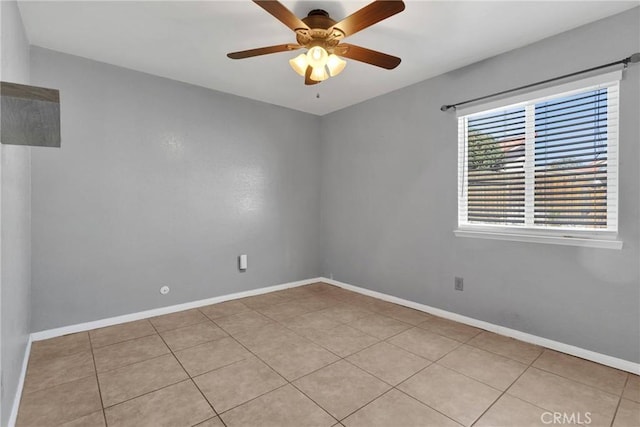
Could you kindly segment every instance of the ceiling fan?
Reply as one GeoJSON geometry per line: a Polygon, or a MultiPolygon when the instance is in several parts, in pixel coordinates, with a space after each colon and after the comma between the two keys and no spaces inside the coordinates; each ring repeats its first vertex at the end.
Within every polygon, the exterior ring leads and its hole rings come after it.
{"type": "Polygon", "coordinates": [[[310,11],[307,17],[300,19],[282,4],[274,0],[252,0],[258,5],[295,32],[297,44],[284,44],[230,53],[226,55],[232,59],[239,59],[306,48],[308,51],[289,61],[292,69],[305,78],[305,85],[313,85],[337,75],[345,68],[346,64],[342,57],[351,59],[387,69],[394,69],[401,62],[400,58],[351,44],[341,43],[343,39],[394,15],[404,10],[405,6],[402,0],[376,0],[339,22],[334,21],[326,11],[318,9],[310,11]]]}

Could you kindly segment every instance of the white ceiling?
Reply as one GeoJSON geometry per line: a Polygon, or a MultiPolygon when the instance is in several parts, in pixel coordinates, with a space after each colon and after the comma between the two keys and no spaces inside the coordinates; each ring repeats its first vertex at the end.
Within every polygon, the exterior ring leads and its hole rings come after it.
{"type": "MultiPolygon", "coordinates": [[[[345,41],[401,57],[402,61],[398,68],[390,71],[349,60],[344,73],[315,86],[304,86],[303,79],[292,71],[287,62],[298,52],[287,52],[241,60],[229,60],[225,53],[258,47],[295,42],[294,33],[259,7],[248,0],[228,1],[108,1],[35,2],[21,1],[19,5],[27,34],[31,44],[173,79],[318,115],[322,115],[576,27],[620,12],[638,5],[639,1],[508,1],[406,1],[406,10],[351,37],[345,41]]],[[[337,22],[365,5],[370,1],[328,1],[324,0],[288,1],[281,2],[300,17],[317,8],[325,9],[337,22]]]]}

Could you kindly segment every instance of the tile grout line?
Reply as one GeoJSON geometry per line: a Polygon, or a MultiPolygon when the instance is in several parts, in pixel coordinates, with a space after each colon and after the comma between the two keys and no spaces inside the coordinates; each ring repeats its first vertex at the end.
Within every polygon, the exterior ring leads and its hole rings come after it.
{"type": "Polygon", "coordinates": [[[451,420],[455,423],[461,426],[465,426],[464,425],[453,418],[452,417],[429,405],[415,397],[400,389],[395,386],[391,389],[399,392],[422,405],[423,405],[441,415],[451,420]]]}
{"type": "MultiPolygon", "coordinates": [[[[131,341],[137,339],[142,338],[153,335],[157,333],[154,328],[154,332],[137,336],[130,338],[124,339],[103,345],[97,346],[92,343],[92,348],[99,349],[122,343],[131,341]]],[[[116,325],[109,326],[104,328],[100,328],[86,331],[89,335],[91,340],[91,336],[90,332],[109,328],[120,327],[126,325],[130,323],[143,322],[147,322],[151,326],[152,326],[148,319],[143,319],[135,321],[116,325]]]]}
{"type": "MultiPolygon", "coordinates": [[[[563,355],[574,357],[581,360],[621,372],[628,375],[633,375],[633,374],[608,366],[595,362],[555,350],[540,346],[543,350],[532,362],[526,363],[521,361],[487,349],[473,345],[466,341],[463,345],[468,345],[473,347],[476,349],[481,350],[506,359],[520,363],[527,366],[527,370],[531,368],[537,369],[583,386],[589,387],[601,392],[616,396],[622,396],[623,392],[619,395],[590,384],[563,375],[538,366],[533,366],[533,364],[547,350],[555,351],[563,355]]],[[[523,342],[510,337],[509,338],[519,342],[523,342]]],[[[453,368],[448,368],[451,369],[455,371],[453,368]]],[[[491,331],[485,331],[491,333],[491,331]]]]}
{"type": "MultiPolygon", "coordinates": [[[[293,330],[285,325],[279,324],[292,332],[297,335],[319,346],[337,356],[339,359],[329,364],[308,373],[294,380],[295,381],[310,375],[320,370],[337,363],[343,361],[368,374],[380,381],[390,386],[390,388],[382,394],[377,396],[373,399],[362,406],[358,408],[344,417],[339,419],[330,414],[333,418],[337,420],[339,424],[347,418],[353,414],[359,411],[390,391],[394,389],[403,393],[406,394],[391,384],[388,383],[374,374],[367,371],[361,368],[350,361],[347,358],[351,356],[367,349],[382,342],[386,342],[390,339],[407,331],[417,327],[417,325],[413,325],[403,321],[375,312],[371,312],[368,310],[364,310],[369,312],[373,315],[377,315],[389,318],[396,321],[403,323],[410,326],[409,328],[403,330],[396,333],[385,338],[381,338],[370,335],[363,331],[353,326],[352,327],[364,334],[375,338],[379,341],[348,355],[343,357],[334,353],[330,350],[323,346],[299,334],[297,331],[293,330]]],[[[289,383],[298,390],[304,395],[312,401],[326,412],[329,412],[324,408],[317,402],[309,396],[303,391],[298,388],[293,382],[289,383]]],[[[431,407],[416,399],[411,396],[409,396],[413,399],[430,408],[455,422],[453,419],[431,407]]],[[[428,366],[418,371],[414,375],[421,371],[425,369],[429,366],[434,363],[423,357],[415,354],[416,353],[408,352],[415,355],[430,362],[431,362],[428,366]]],[[[348,323],[350,322],[345,323],[337,321],[342,325],[350,326],[348,323]]],[[[338,300],[338,303],[345,303],[342,301],[338,300]]],[[[359,307],[353,306],[359,309],[359,307]]],[[[293,317],[299,317],[298,315],[293,317]]],[[[406,351],[408,350],[400,348],[406,351]]],[[[452,352],[455,348],[451,350],[452,352]]],[[[401,347],[395,346],[399,348],[401,347]]],[[[463,343],[459,344],[462,345],[463,343]]],[[[459,346],[455,347],[458,348],[459,346]]]]}
{"type": "MultiPolygon", "coordinates": [[[[480,333],[468,340],[465,344],[473,347],[493,354],[499,356],[524,364],[528,364],[528,363],[496,352],[479,346],[470,342],[478,336],[483,333],[494,334],[529,346],[533,346],[541,348],[544,350],[548,348],[534,344],[527,343],[516,339],[515,338],[503,336],[487,330],[481,329],[481,333],[480,333]]],[[[538,355],[534,360],[537,360],[538,355]]]]}
{"type": "MultiPolygon", "coordinates": [[[[156,327],[152,322],[150,322],[152,326],[158,335],[161,335],[162,333],[173,332],[183,328],[192,327],[206,322],[211,321],[204,313],[199,313],[201,314],[206,318],[203,320],[201,320],[174,328],[159,331],[156,327]]],[[[191,310],[199,310],[196,308],[194,309],[188,309],[191,310]]],[[[182,313],[180,312],[175,312],[178,313],[182,313]]],[[[169,313],[172,314],[176,314],[174,313],[169,313]]]]}
{"type": "MultiPolygon", "coordinates": [[[[543,350],[537,357],[528,364],[526,369],[503,391],[501,393],[474,421],[471,425],[472,427],[492,408],[508,391],[529,369],[533,367],[533,365],[542,355],[544,352],[543,350]]],[[[516,397],[521,400],[534,406],[539,407],[539,406],[522,398],[516,397]]],[[[548,410],[544,408],[540,409],[548,410]]]]}
{"type": "MultiPolygon", "coordinates": [[[[509,357],[499,353],[465,342],[464,345],[468,345],[478,349],[509,360],[514,361],[527,366],[525,371],[529,368],[537,369],[575,383],[584,386],[597,390],[597,391],[609,394],[613,396],[622,396],[624,390],[624,386],[620,395],[603,389],[597,386],[580,381],[574,378],[568,377],[560,373],[551,371],[542,367],[532,365],[547,351],[554,351],[560,354],[578,359],[590,363],[623,373],[628,376],[633,374],[618,369],[585,359],[542,346],[538,346],[534,344],[525,343],[517,339],[508,337],[510,339],[529,345],[533,345],[541,348],[543,351],[530,362],[526,363],[520,360],[509,357]]],[[[492,333],[490,330],[485,332],[492,333]]]]}
{"type": "MultiPolygon", "coordinates": [[[[148,361],[157,359],[168,355],[172,355],[175,360],[176,360],[183,370],[187,376],[187,378],[178,381],[158,388],[141,394],[127,399],[109,406],[105,408],[105,409],[114,407],[127,402],[131,401],[135,399],[152,393],[157,391],[162,390],[177,384],[191,380],[193,382],[190,375],[183,366],[179,360],[171,350],[171,349],[162,338],[158,332],[155,332],[154,335],[158,335],[162,339],[164,344],[169,350],[169,352],[156,356],[146,359],[124,365],[118,367],[104,372],[110,372],[126,367],[141,363],[144,363],[148,361]]],[[[225,367],[237,362],[234,362],[230,364],[223,366],[219,368],[225,367]]],[[[138,337],[141,338],[152,336],[148,335],[143,337],[138,337]]],[[[217,412],[213,409],[217,416],[217,412]]],[[[190,347],[191,348],[197,346],[197,345],[190,347]]],[[[205,343],[211,342],[210,340],[205,343]]],[[[209,403],[208,401],[207,399],[207,403],[209,403]]],[[[175,328],[178,329],[180,328],[175,328]]],[[[216,340],[211,340],[214,341],[216,340]]],[[[210,372],[212,371],[207,371],[210,372]]]]}
{"type": "Polygon", "coordinates": [[[624,392],[624,389],[628,380],[629,376],[633,374],[611,367],[600,364],[584,359],[554,350],[543,347],[543,351],[540,356],[535,359],[531,364],[531,367],[557,376],[570,381],[577,383],[581,385],[586,386],[611,395],[621,397],[624,392]],[[612,370],[620,372],[626,375],[624,384],[621,389],[620,394],[610,392],[592,384],[588,384],[579,380],[572,378],[566,376],[560,373],[554,372],[542,367],[538,366],[533,366],[533,363],[548,350],[554,351],[562,355],[568,356],[570,357],[579,359],[579,360],[605,367],[612,370]]]}
{"type": "MultiPolygon", "coordinates": [[[[174,332],[178,330],[208,323],[212,323],[213,327],[220,329],[225,335],[224,336],[199,342],[196,344],[190,345],[176,349],[175,352],[179,352],[211,342],[220,340],[229,337],[230,335],[229,333],[218,325],[211,319],[207,318],[207,320],[178,328],[165,331],[161,333],[157,333],[169,348],[169,346],[162,335],[162,333],[167,332],[174,332]]],[[[171,347],[170,351],[174,351],[171,347]]]]}
{"type": "MultiPolygon", "coordinates": [[[[87,338],[89,342],[89,350],[85,350],[74,352],[72,353],[54,357],[46,358],[47,363],[53,359],[60,359],[60,358],[73,356],[87,352],[91,353],[91,357],[94,369],[94,370],[91,374],[56,384],[40,389],[24,393],[23,392],[24,397],[30,394],[47,390],[60,386],[85,379],[95,375],[100,401],[101,411],[105,420],[105,426],[106,424],[106,416],[104,412],[104,408],[97,372],[91,340],[87,330],[87,338]]],[[[70,422],[91,414],[91,413],[85,414],[66,422],[70,422]]],[[[31,358],[28,362],[31,363],[31,358]]],[[[19,409],[18,414],[19,416],[20,411],[19,409]]],[[[74,335],[72,334],[66,334],[69,335],[74,335]]]]}
{"type": "Polygon", "coordinates": [[[623,385],[622,391],[619,397],[618,402],[615,409],[612,420],[611,419],[610,427],[612,427],[615,420],[618,414],[619,409],[621,404],[624,392],[625,389],[628,383],[630,378],[629,374],[627,374],[627,375],[624,386],[623,385]]]}
{"type": "MultiPolygon", "coordinates": [[[[273,390],[264,393],[258,396],[247,401],[237,405],[233,408],[231,408],[228,410],[234,409],[256,399],[283,387],[287,385],[291,386],[302,394],[310,400],[321,409],[325,412],[337,422],[340,421],[330,413],[321,405],[309,396],[302,390],[301,390],[293,383],[296,381],[306,376],[316,372],[324,368],[336,363],[342,359],[339,359],[321,367],[299,377],[298,377],[291,381],[285,377],[281,374],[274,368],[256,354],[246,347],[247,351],[248,351],[266,365],[273,371],[284,379],[287,383],[273,390]]],[[[240,345],[244,346],[241,342],[240,345]]]]}
{"type": "MultiPolygon", "coordinates": [[[[223,412],[225,413],[261,397],[265,395],[288,385],[292,386],[316,405],[331,417],[338,422],[340,421],[330,413],[323,407],[301,390],[291,381],[275,369],[272,366],[234,337],[231,334],[230,337],[251,354],[263,363],[283,379],[286,383],[276,388],[239,404],[223,412]]],[[[295,379],[294,382],[303,377],[339,361],[339,359],[329,364],[321,367],[309,373],[295,379]]],[[[313,344],[318,345],[298,334],[294,331],[290,331],[293,333],[308,341],[313,344]]],[[[280,323],[274,320],[275,324],[282,326],[280,323]]],[[[264,316],[272,320],[269,316],[264,316]]],[[[291,330],[289,329],[285,327],[285,329],[291,330]]],[[[218,326],[222,328],[219,324],[218,326]]],[[[262,326],[266,327],[267,325],[262,326]]]]}
{"type": "MultiPolygon", "coordinates": [[[[298,387],[297,385],[290,381],[290,385],[320,408],[336,421],[336,423],[340,423],[340,421],[337,417],[332,414],[315,400],[305,392],[298,387]]],[[[332,365],[341,361],[341,359],[339,359],[314,371],[310,373],[297,378],[293,381],[296,381],[319,370],[332,365]]]]}
{"type": "MultiPolygon", "coordinates": [[[[367,371],[348,360],[349,357],[376,345],[384,341],[386,339],[374,336],[351,325],[352,322],[359,319],[355,319],[351,322],[335,321],[340,324],[334,327],[343,326],[348,326],[367,336],[369,336],[376,339],[377,341],[345,356],[341,356],[325,346],[302,335],[298,332],[283,324],[280,325],[293,333],[321,347],[338,357],[338,360],[301,376],[293,381],[297,381],[320,370],[337,363],[343,361],[373,377],[385,384],[390,386],[390,388],[370,401],[340,419],[333,417],[339,422],[337,423],[342,425],[341,421],[345,419],[349,416],[363,408],[393,389],[393,385],[388,383],[374,374],[367,371]]],[[[361,317],[364,318],[370,315],[379,314],[377,313],[354,306],[353,306],[338,299],[336,302],[340,304],[346,304],[362,311],[366,311],[371,314],[361,317]]],[[[293,386],[319,406],[326,411],[322,406],[301,390],[292,382],[291,385],[293,386]]],[[[409,329],[405,329],[392,336],[394,336],[404,332],[409,329]]],[[[311,312],[304,314],[317,313],[325,309],[311,312]]],[[[334,320],[329,317],[320,313],[323,316],[331,320],[334,320]]],[[[397,319],[391,319],[405,323],[397,319]]],[[[301,315],[293,317],[300,317],[301,315]]]]}
{"type": "MultiPolygon", "coordinates": [[[[181,329],[195,326],[196,325],[208,322],[212,322],[212,319],[210,319],[203,313],[202,314],[207,318],[201,321],[181,326],[176,328],[164,330],[160,333],[151,322],[147,319],[141,319],[136,321],[105,327],[106,328],[117,326],[127,325],[129,323],[144,321],[148,322],[153,328],[155,332],[151,333],[142,335],[131,338],[129,338],[96,347],[96,349],[100,349],[120,344],[155,335],[161,335],[161,333],[177,331],[179,329],[181,329]]],[[[90,330],[86,332],[90,332],[94,330],[90,330]]],[[[98,329],[104,329],[103,327],[98,329]]]]}
{"type": "MultiPolygon", "coordinates": [[[[394,390],[398,391],[410,397],[415,400],[421,404],[426,406],[430,408],[448,418],[453,420],[453,419],[428,405],[420,401],[414,397],[409,395],[396,387],[396,385],[391,384],[371,373],[356,365],[352,362],[345,358],[344,357],[344,361],[361,370],[370,375],[389,386],[389,389],[379,395],[375,397],[370,401],[348,414],[339,420],[340,423],[350,416],[363,409],[390,392],[394,390]]],[[[430,363],[429,365],[421,369],[413,375],[424,370],[433,363],[430,363]]],[[[398,385],[406,381],[406,379],[401,381],[398,385]]],[[[357,352],[352,354],[359,353],[357,352]]],[[[379,343],[384,341],[380,341],[379,343]]]]}
{"type": "MultiPolygon", "coordinates": [[[[363,405],[358,407],[354,410],[343,417],[339,419],[336,417],[330,414],[340,424],[347,418],[353,414],[359,411],[373,402],[381,397],[386,394],[394,388],[390,386],[390,388],[379,395],[376,396],[371,400],[367,402],[363,405]]],[[[333,363],[337,363],[343,360],[341,359],[333,363]]],[[[300,392],[306,395],[301,389],[300,392]]],[[[295,385],[293,386],[300,390],[295,385]]],[[[312,400],[311,397],[307,396],[312,400]]],[[[348,363],[350,362],[344,360],[348,363]]],[[[317,402],[316,404],[320,406],[317,402]]],[[[355,368],[362,369],[357,367],[355,368]]],[[[329,366],[331,365],[326,365],[329,366]]]]}
{"type": "MultiPolygon", "coordinates": [[[[475,337],[470,337],[465,343],[446,336],[438,334],[437,335],[450,339],[459,343],[458,345],[433,361],[388,341],[386,341],[406,331],[406,330],[384,340],[385,342],[409,353],[422,358],[430,362],[431,363],[403,380],[392,388],[435,411],[458,424],[462,424],[448,415],[409,394],[398,387],[412,378],[435,364],[444,368],[450,370],[488,387],[500,392],[500,390],[475,378],[469,376],[465,374],[437,363],[445,357],[462,346],[475,337]]],[[[473,422],[475,423],[502,395],[501,395],[473,422]]],[[[414,326],[416,329],[418,326],[414,326]]],[[[436,332],[428,331],[434,333],[436,332]]]]}
{"type": "MultiPolygon", "coordinates": [[[[504,393],[504,391],[492,385],[487,383],[480,379],[471,376],[454,368],[438,363],[438,367],[439,366],[457,373],[470,379],[480,383],[493,389],[504,393]]],[[[506,391],[518,378],[528,370],[531,365],[533,361],[529,364],[524,363],[495,353],[490,353],[501,357],[510,361],[519,363],[525,365],[525,369],[513,380],[505,390],[506,391]]],[[[435,364],[467,343],[463,343],[463,344],[450,351],[436,360],[431,364],[435,364]]],[[[484,351],[485,350],[475,347],[473,348],[476,349],[484,351]]],[[[540,356],[539,354],[534,361],[540,356]]]]}
{"type": "MultiPolygon", "coordinates": [[[[185,373],[187,374],[187,378],[159,387],[158,388],[132,397],[116,403],[109,406],[103,408],[108,409],[122,404],[131,401],[140,397],[145,396],[154,392],[165,389],[174,385],[191,380],[191,378],[185,369],[185,373]]],[[[148,361],[153,360],[170,355],[172,353],[164,353],[164,354],[147,359],[131,364],[124,365],[121,367],[128,367],[140,363],[144,363],[148,361]]],[[[120,368],[116,368],[106,372],[111,372],[120,368]]],[[[181,364],[181,368],[184,369],[181,364]]],[[[175,360],[177,358],[174,356],[175,360]]],[[[224,366],[229,366],[228,364],[224,366]]]]}
{"type": "Polygon", "coordinates": [[[190,378],[186,378],[176,382],[159,387],[158,388],[141,394],[127,399],[109,406],[108,406],[103,409],[109,409],[131,401],[136,399],[150,394],[170,387],[190,380],[190,378]]]}
{"type": "MultiPolygon", "coordinates": [[[[170,353],[168,351],[167,353],[157,354],[159,355],[149,357],[145,359],[138,360],[134,362],[130,363],[126,363],[110,369],[105,369],[104,371],[100,371],[101,374],[106,374],[104,373],[116,371],[119,369],[125,368],[129,366],[137,365],[138,363],[142,363],[150,360],[157,359],[163,356],[165,356],[170,353]]],[[[146,338],[152,336],[154,335],[147,335],[147,337],[142,338],[146,338]]],[[[98,372],[97,365],[96,367],[96,372],[98,372]]]]}
{"type": "Polygon", "coordinates": [[[103,398],[102,397],[102,393],[99,380],[97,366],[95,360],[95,356],[93,348],[93,344],[91,340],[91,336],[87,330],[87,338],[89,342],[92,359],[94,367],[94,372],[96,380],[96,384],[98,389],[103,418],[106,426],[108,426],[104,404],[103,398]]]}
{"type": "Polygon", "coordinates": [[[109,344],[93,347],[96,349],[101,349],[115,345],[116,345],[136,340],[137,339],[143,338],[155,335],[158,333],[156,332],[155,332],[143,335],[125,339],[120,341],[117,341],[109,344]]]}
{"type": "MultiPolygon", "coordinates": [[[[221,413],[225,413],[259,398],[267,394],[275,391],[289,385],[296,389],[331,417],[339,424],[339,420],[336,418],[323,407],[300,389],[270,365],[257,354],[252,351],[241,342],[236,339],[233,335],[222,326],[218,324],[204,313],[203,314],[217,326],[227,333],[232,339],[284,380],[285,384],[261,394],[226,410],[221,413]]],[[[259,314],[267,318],[274,324],[283,327],[312,344],[318,345],[318,344],[292,330],[284,325],[279,321],[255,309],[245,305],[248,309],[247,311],[251,311],[259,314]]],[[[325,365],[309,373],[295,379],[294,382],[305,376],[338,362],[343,359],[324,347],[320,346],[325,350],[335,355],[339,359],[327,365],[325,365]]],[[[273,304],[267,305],[257,308],[262,308],[285,303],[308,297],[300,297],[273,304]]],[[[310,311],[299,315],[291,316],[293,318],[312,313],[318,312],[324,309],[310,311]]],[[[201,374],[199,376],[224,368],[223,366],[201,374]]],[[[243,311],[235,314],[241,314],[247,312],[243,311]]],[[[218,413],[218,417],[222,420],[222,417],[218,413]]],[[[220,316],[224,318],[229,316],[220,316]]],[[[269,325],[263,325],[264,328],[269,325]]],[[[233,316],[234,314],[228,315],[233,316]]]]}
{"type": "MultiPolygon", "coordinates": [[[[399,332],[384,339],[381,339],[377,344],[384,342],[397,348],[427,361],[431,363],[428,365],[420,369],[413,374],[406,378],[396,385],[389,384],[384,380],[371,373],[370,374],[381,381],[382,381],[391,386],[391,388],[381,395],[351,413],[342,419],[342,421],[370,404],[379,398],[393,390],[395,390],[405,395],[451,420],[459,424],[456,420],[414,397],[396,387],[398,386],[426,369],[436,363],[436,361],[441,359],[465,343],[458,341],[459,345],[449,351],[435,361],[433,361],[415,353],[387,341],[416,327],[418,325],[412,325],[412,327],[399,332]]],[[[364,370],[351,362],[345,358],[345,360],[360,369],[364,370]]],[[[352,353],[356,354],[365,349],[352,353]]]]}
{"type": "Polygon", "coordinates": [[[463,345],[466,343],[448,338],[459,343],[455,347],[445,353],[441,356],[434,360],[428,359],[427,357],[423,356],[387,340],[394,338],[402,333],[407,331],[404,331],[400,333],[392,336],[383,341],[397,348],[405,351],[411,354],[422,358],[429,361],[433,364],[445,357],[447,355],[459,348],[463,345]]]}
{"type": "Polygon", "coordinates": [[[137,364],[146,362],[152,360],[165,356],[170,353],[165,353],[158,355],[154,356],[144,359],[136,361],[137,362],[128,363],[109,369],[102,371],[98,371],[96,368],[96,372],[101,374],[110,373],[112,372],[123,368],[132,366],[137,364]]]}
{"type": "MultiPolygon", "coordinates": [[[[459,345],[444,354],[440,357],[433,361],[410,351],[394,344],[390,342],[385,341],[385,342],[409,353],[422,358],[430,362],[427,366],[417,371],[397,384],[391,388],[400,392],[423,405],[433,410],[458,424],[463,425],[463,424],[454,419],[450,416],[431,406],[406,392],[398,387],[399,386],[427,369],[443,358],[463,345],[465,344],[458,341],[459,345]]],[[[479,382],[484,385],[488,385],[481,382],[470,377],[467,377],[479,382]]]]}
{"type": "MultiPolygon", "coordinates": [[[[365,335],[373,338],[379,341],[368,345],[346,356],[342,356],[338,354],[321,343],[317,342],[312,339],[300,334],[300,333],[283,324],[279,325],[295,334],[300,337],[307,340],[311,343],[317,345],[339,358],[339,360],[343,360],[352,355],[369,348],[381,342],[380,338],[370,335],[356,328],[352,327],[352,328],[365,335]]],[[[341,326],[350,326],[347,324],[341,323],[334,328],[341,326]]],[[[329,330],[334,329],[333,327],[329,330]]],[[[302,376],[309,375],[306,374],[302,376]]]]}
{"type": "MultiPolygon", "coordinates": [[[[97,348],[97,351],[107,347],[133,341],[138,339],[151,337],[152,336],[158,336],[168,348],[169,352],[154,356],[145,359],[130,363],[127,363],[114,368],[109,369],[101,372],[102,373],[111,372],[119,369],[162,357],[173,352],[159,332],[156,331],[152,334],[142,336],[125,340],[97,348]]],[[[228,333],[228,335],[222,337],[209,340],[201,342],[197,344],[182,348],[175,351],[181,351],[193,348],[194,347],[229,337],[228,333]]],[[[214,323],[210,320],[201,322],[185,326],[184,327],[188,327],[193,326],[204,323],[209,322],[214,323]]],[[[162,332],[174,331],[183,327],[178,328],[165,331],[162,332]]],[[[223,332],[227,333],[224,329],[223,332]]],[[[214,325],[217,327],[219,325],[214,325]]]]}
{"type": "MultiPolygon", "coordinates": [[[[339,359],[314,371],[308,373],[296,379],[296,381],[312,374],[320,370],[337,363],[343,361],[373,377],[385,384],[391,387],[383,393],[375,397],[370,401],[343,417],[339,419],[334,417],[338,422],[338,424],[342,425],[342,421],[367,406],[393,389],[393,385],[388,383],[374,374],[367,371],[348,360],[349,357],[380,343],[385,341],[385,340],[367,333],[353,326],[349,325],[350,322],[345,323],[338,321],[341,324],[337,326],[344,325],[349,326],[366,335],[374,338],[378,341],[367,346],[346,356],[340,356],[324,346],[309,339],[312,342],[339,357],[339,359]]],[[[292,383],[293,386],[319,406],[326,411],[321,405],[314,400],[303,391],[299,389],[296,385],[292,383]]],[[[287,329],[300,336],[306,338],[295,331],[283,325],[287,329]]],[[[401,331],[391,337],[402,333],[409,329],[401,331]]]]}
{"type": "MultiPolygon", "coordinates": [[[[40,392],[54,388],[60,386],[84,379],[92,376],[95,372],[95,370],[93,373],[77,378],[69,380],[63,380],[65,381],[50,386],[35,390],[27,392],[28,393],[23,393],[25,397],[26,396],[35,393],[40,392]]],[[[80,354],[78,353],[73,353],[76,354],[80,354]]],[[[94,367],[95,369],[95,365],[94,363],[94,367]]]]}
{"type": "Polygon", "coordinates": [[[281,385],[280,385],[273,389],[251,398],[246,401],[229,408],[219,414],[218,416],[222,419],[222,414],[225,414],[245,404],[260,398],[261,397],[265,396],[265,395],[280,389],[290,384],[288,381],[281,385]]]}
{"type": "MultiPolygon", "coordinates": [[[[566,380],[573,382],[582,386],[588,387],[596,390],[600,392],[605,393],[617,397],[621,397],[624,390],[624,386],[619,394],[617,393],[613,393],[607,390],[605,390],[597,386],[580,381],[576,379],[567,377],[559,373],[548,370],[538,366],[530,366],[533,368],[537,369],[546,373],[554,375],[566,380]]],[[[627,380],[625,378],[625,385],[627,380]]]]}
{"type": "MultiPolygon", "coordinates": [[[[154,324],[150,322],[152,326],[156,331],[158,335],[166,347],[168,348],[170,353],[180,366],[186,374],[190,382],[194,385],[205,401],[210,406],[213,411],[215,415],[223,424],[226,427],[226,424],[221,418],[216,410],[206,397],[202,391],[198,386],[191,375],[186,369],[171,348],[160,334],[154,324]]],[[[208,418],[198,423],[206,421],[211,418],[208,418]]],[[[155,390],[149,393],[157,391],[155,390]]],[[[197,311],[202,314],[199,310],[197,311]]],[[[179,327],[175,329],[180,329],[179,327]]],[[[179,383],[175,383],[174,385],[179,383]]]]}
{"type": "MultiPolygon", "coordinates": [[[[336,420],[338,424],[341,424],[339,420],[325,409],[325,408],[308,395],[302,390],[293,382],[310,375],[320,370],[344,360],[344,361],[383,382],[388,385],[385,381],[355,365],[346,359],[349,356],[384,341],[376,336],[379,341],[344,357],[340,356],[329,349],[298,333],[277,320],[269,317],[263,314],[266,317],[274,321],[276,325],[283,327],[294,334],[310,343],[318,346],[336,356],[338,359],[330,363],[296,378],[292,381],[290,381],[282,375],[270,365],[247,347],[232,336],[231,337],[248,351],[279,375],[288,383],[271,391],[268,391],[256,397],[227,410],[228,411],[243,405],[262,396],[285,386],[286,385],[290,385],[293,387],[324,411],[330,416],[336,420]]],[[[317,313],[326,309],[314,310],[298,315],[290,317],[292,318],[299,317],[308,314],[317,313]]],[[[364,407],[381,396],[378,396],[363,406],[364,407]]],[[[362,331],[355,329],[366,335],[371,336],[362,331]]],[[[342,325],[347,325],[346,323],[338,322],[342,325]]],[[[353,412],[356,412],[362,408],[360,407],[353,412]]],[[[336,302],[340,303],[342,302],[336,299],[336,302]]]]}

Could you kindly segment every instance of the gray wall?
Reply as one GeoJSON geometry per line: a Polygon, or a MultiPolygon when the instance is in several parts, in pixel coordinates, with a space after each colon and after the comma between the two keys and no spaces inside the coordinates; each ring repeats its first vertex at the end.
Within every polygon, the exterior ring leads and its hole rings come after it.
{"type": "Polygon", "coordinates": [[[640,362],[640,234],[639,167],[640,65],[630,67],[621,86],[620,147],[620,238],[625,242],[622,251],[454,237],[457,222],[457,126],[455,114],[440,112],[439,106],[511,88],[623,58],[640,50],[640,12],[636,9],[577,29],[322,117],[322,174],[323,274],[349,283],[631,361],[640,362]],[[454,276],[464,276],[466,289],[461,293],[453,290],[454,276]]]}
{"type": "MultiPolygon", "coordinates": [[[[31,278],[30,253],[31,239],[30,216],[30,169],[31,149],[27,147],[0,145],[1,173],[0,204],[1,250],[0,299],[1,349],[0,362],[3,388],[1,393],[0,412],[0,425],[7,425],[16,390],[30,330],[30,298],[31,278]]],[[[29,48],[16,2],[1,1],[0,7],[2,31],[0,80],[21,83],[29,83],[29,48]]]]}
{"type": "Polygon", "coordinates": [[[32,83],[60,89],[61,101],[62,148],[33,151],[32,163],[33,293],[33,330],[36,331],[319,276],[319,122],[318,117],[32,46],[31,65],[32,83]],[[237,254],[249,255],[249,269],[245,274],[237,271],[237,254]],[[171,287],[169,295],[161,296],[158,289],[165,284],[171,287]]]}

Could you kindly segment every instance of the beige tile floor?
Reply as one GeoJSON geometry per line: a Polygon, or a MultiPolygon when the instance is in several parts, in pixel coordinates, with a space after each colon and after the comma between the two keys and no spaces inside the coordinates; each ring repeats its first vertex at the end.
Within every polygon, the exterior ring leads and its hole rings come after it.
{"type": "Polygon", "coordinates": [[[559,421],[588,422],[590,426],[640,427],[640,382],[638,377],[618,370],[320,283],[33,343],[17,425],[22,426],[234,426],[382,426],[397,427],[428,426],[547,426],[556,412],[567,416],[559,421]]]}

